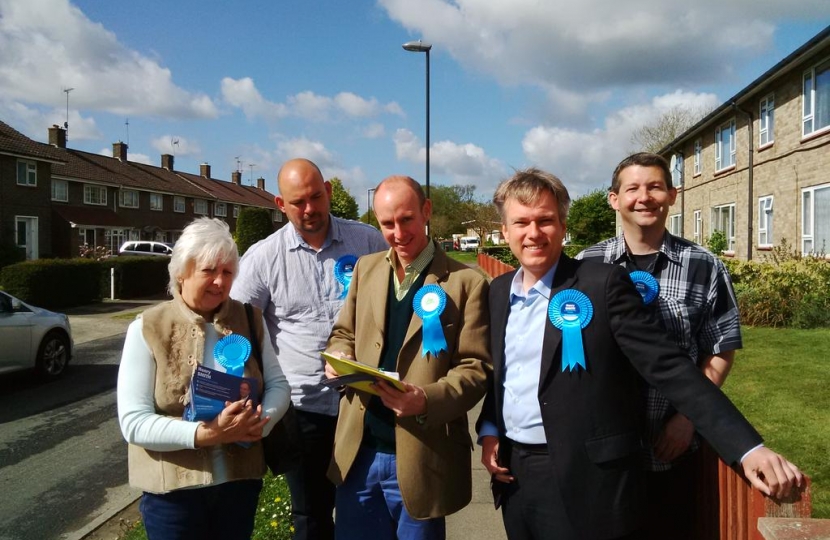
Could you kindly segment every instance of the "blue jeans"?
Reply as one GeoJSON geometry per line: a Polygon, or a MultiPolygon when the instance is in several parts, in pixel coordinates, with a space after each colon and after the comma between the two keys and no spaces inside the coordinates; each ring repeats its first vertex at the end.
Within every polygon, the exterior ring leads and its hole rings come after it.
{"type": "Polygon", "coordinates": [[[362,446],[342,485],[338,486],[336,493],[335,528],[335,536],[337,540],[363,540],[369,538],[376,540],[444,540],[446,536],[444,517],[417,521],[409,515],[404,506],[397,478],[396,455],[378,452],[370,448],[362,446]]]}
{"type": "Polygon", "coordinates": [[[262,485],[262,480],[241,480],[200,488],[176,490],[165,494],[144,493],[140,503],[140,511],[149,540],[186,540],[190,539],[221,540],[247,540],[251,537],[258,500],[262,485]]]}

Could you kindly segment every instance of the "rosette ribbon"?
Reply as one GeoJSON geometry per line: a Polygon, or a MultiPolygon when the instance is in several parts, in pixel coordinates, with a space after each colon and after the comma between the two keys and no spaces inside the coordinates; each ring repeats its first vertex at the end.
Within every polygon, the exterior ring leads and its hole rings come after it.
{"type": "Polygon", "coordinates": [[[416,294],[413,300],[413,310],[422,320],[423,325],[422,356],[424,357],[429,353],[436,357],[442,350],[447,351],[447,344],[440,318],[445,308],[447,299],[446,293],[438,285],[430,284],[422,287],[416,294]]]}
{"type": "Polygon", "coordinates": [[[644,304],[648,305],[654,301],[658,296],[659,292],[659,282],[649,273],[644,271],[638,270],[630,273],[630,277],[643,300],[644,304]]]}
{"type": "Polygon", "coordinates": [[[214,347],[214,357],[218,364],[225,368],[226,373],[235,376],[242,377],[245,364],[251,352],[251,344],[249,340],[243,336],[238,334],[230,334],[219,340],[214,347]]]}
{"type": "Polygon", "coordinates": [[[353,273],[354,267],[357,261],[357,257],[353,255],[344,255],[337,260],[334,267],[334,272],[336,280],[343,286],[343,290],[340,296],[341,299],[346,297],[348,292],[353,273]]]}
{"type": "Polygon", "coordinates": [[[562,331],[562,356],[561,365],[562,371],[570,370],[587,369],[581,330],[589,324],[593,313],[593,307],[587,296],[583,293],[574,289],[566,289],[556,294],[551,301],[548,308],[548,315],[551,322],[554,326],[562,331]]]}

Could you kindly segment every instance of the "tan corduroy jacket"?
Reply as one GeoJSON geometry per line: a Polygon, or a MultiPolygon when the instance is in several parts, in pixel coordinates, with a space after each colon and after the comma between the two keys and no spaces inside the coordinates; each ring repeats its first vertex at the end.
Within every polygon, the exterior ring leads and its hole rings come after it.
{"type": "MultiPolygon", "coordinates": [[[[143,337],[155,360],[156,372],[154,397],[156,413],[181,418],[189,398],[188,390],[194,367],[203,360],[206,321],[191,311],[177,294],[174,299],[150,308],[143,313],[143,337]]],[[[210,449],[204,448],[163,452],[150,450],[131,444],[128,451],[129,481],[131,486],[153,493],[163,493],[182,488],[213,484],[212,458],[210,449]]],[[[228,481],[261,478],[266,472],[261,443],[256,441],[249,449],[234,444],[222,445],[228,481]]],[[[242,303],[229,299],[221,306],[212,323],[220,335],[235,333],[250,339],[249,323],[242,303]]],[[[255,359],[250,357],[245,367],[245,376],[259,379],[260,395],[263,389],[262,376],[255,359]]],[[[258,337],[263,335],[261,312],[255,307],[254,320],[258,337]]]]}

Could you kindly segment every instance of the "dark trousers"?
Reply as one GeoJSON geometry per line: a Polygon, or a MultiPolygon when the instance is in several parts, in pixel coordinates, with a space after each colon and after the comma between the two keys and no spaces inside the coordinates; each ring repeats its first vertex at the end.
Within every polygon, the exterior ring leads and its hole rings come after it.
{"type": "Polygon", "coordinates": [[[663,540],[667,538],[674,540],[694,540],[702,537],[696,529],[699,525],[697,499],[701,472],[700,460],[703,452],[697,451],[668,471],[658,472],[647,472],[645,476],[647,484],[648,504],[647,532],[649,540],[663,540]]]}
{"type": "Polygon", "coordinates": [[[328,480],[326,475],[332,456],[334,437],[337,421],[337,417],[297,410],[296,415],[302,438],[303,458],[299,467],[284,474],[291,493],[295,540],[333,540],[334,536],[333,514],[335,499],[335,485],[328,480]]]}
{"type": "MultiPolygon", "coordinates": [[[[510,469],[515,481],[508,485],[504,493],[502,507],[504,525],[509,540],[586,540],[575,529],[567,515],[559,483],[554,472],[546,449],[529,447],[519,448],[515,444],[512,448],[510,469]]],[[[620,540],[642,540],[642,534],[638,532],[617,539],[620,540]]],[[[666,540],[672,537],[663,537],[666,540]]]]}
{"type": "Polygon", "coordinates": [[[249,540],[252,534],[258,499],[262,486],[262,480],[241,480],[206,487],[190,489],[182,489],[163,494],[144,493],[139,506],[148,540],[249,540]]]}

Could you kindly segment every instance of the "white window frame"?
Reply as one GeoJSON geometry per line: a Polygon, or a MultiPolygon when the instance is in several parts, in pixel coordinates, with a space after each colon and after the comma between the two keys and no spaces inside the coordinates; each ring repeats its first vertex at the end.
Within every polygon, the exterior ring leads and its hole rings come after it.
{"type": "Polygon", "coordinates": [[[715,137],[715,166],[716,172],[724,170],[734,166],[736,162],[736,123],[734,118],[716,128],[715,137]],[[724,142],[722,139],[723,133],[729,133],[728,163],[726,160],[726,156],[724,156],[724,142]]]}
{"type": "Polygon", "coordinates": [[[201,215],[207,215],[208,211],[208,205],[207,200],[203,199],[194,199],[194,214],[201,215]]]}
{"type": "Polygon", "coordinates": [[[173,210],[178,213],[184,213],[186,210],[186,202],[185,197],[181,196],[174,196],[173,201],[174,205],[173,210]]]}
{"type": "Polygon", "coordinates": [[[682,232],[682,221],[683,217],[682,213],[678,213],[669,216],[668,223],[669,232],[676,236],[681,236],[682,232]]]}
{"type": "Polygon", "coordinates": [[[816,88],[817,78],[817,70],[820,75],[825,75],[830,69],[830,57],[812,67],[808,70],[804,72],[802,90],[802,136],[806,136],[830,130],[830,112],[829,110],[823,119],[827,122],[823,125],[819,126],[816,125],[816,106],[818,98],[822,98],[820,105],[825,108],[830,108],[830,88],[826,89],[822,94],[821,89],[816,88]],[[827,103],[823,103],[826,99],[827,103]]]}
{"type": "Polygon", "coordinates": [[[107,189],[105,186],[101,186],[89,184],[84,184],[84,204],[90,205],[105,206],[107,205],[107,189]],[[93,197],[93,193],[97,193],[97,199],[93,197]]]}
{"type": "Polygon", "coordinates": [[[227,217],[227,207],[226,203],[222,202],[214,202],[214,216],[219,217],[227,217]]]}
{"type": "Polygon", "coordinates": [[[128,239],[129,234],[127,230],[123,229],[112,228],[112,229],[105,229],[105,244],[111,255],[112,254],[118,254],[120,248],[128,239]]]}
{"type": "Polygon", "coordinates": [[[26,260],[35,260],[39,258],[39,218],[35,216],[15,215],[15,242],[18,247],[24,248],[26,260]],[[24,232],[25,234],[24,242],[20,244],[19,237],[21,232],[19,227],[22,222],[25,228],[24,232]]]}
{"type": "Polygon", "coordinates": [[[68,202],[68,182],[65,180],[61,180],[51,179],[51,200],[59,202],[68,202]]]}
{"type": "Polygon", "coordinates": [[[675,167],[671,170],[672,186],[675,188],[682,188],[683,184],[684,161],[684,157],[682,153],[674,153],[675,163],[675,167]]]}
{"type": "Polygon", "coordinates": [[[701,174],[701,168],[702,146],[702,142],[700,138],[697,138],[694,143],[694,175],[698,175],[701,174]]]}
{"type": "Polygon", "coordinates": [[[140,207],[140,195],[137,190],[123,189],[120,192],[120,206],[124,208],[132,208],[136,209],[140,207]]]}
{"type": "Polygon", "coordinates": [[[34,161],[22,159],[17,159],[17,177],[16,181],[18,186],[37,187],[37,163],[34,161]]]}
{"type": "Polygon", "coordinates": [[[240,209],[239,205],[233,205],[233,207],[232,214],[233,218],[238,218],[240,210],[240,209]]]}
{"type": "Polygon", "coordinates": [[[761,99],[759,106],[759,146],[762,147],[770,145],[774,142],[774,95],[772,93],[761,99]]]}
{"type": "Polygon", "coordinates": [[[702,229],[702,214],[700,210],[695,210],[693,213],[693,239],[695,243],[700,244],[702,243],[701,239],[702,229]]]}
{"type": "Polygon", "coordinates": [[[729,203],[712,207],[712,217],[710,227],[711,229],[710,234],[716,230],[723,230],[727,240],[727,248],[725,252],[734,253],[735,239],[735,203],[729,203]],[[721,228],[717,225],[721,224],[720,216],[725,209],[728,217],[725,229],[721,228]]]}
{"type": "Polygon", "coordinates": [[[163,211],[163,195],[159,193],[150,192],[150,210],[155,211],[163,211]]]}
{"type": "Polygon", "coordinates": [[[758,198],[758,247],[772,247],[774,241],[773,232],[774,234],[773,209],[773,203],[774,197],[771,195],[758,198]]]}
{"type": "Polygon", "coordinates": [[[96,245],[96,229],[92,228],[78,228],[79,238],[79,247],[83,248],[85,245],[93,249],[96,245]],[[88,243],[88,234],[91,233],[92,243],[88,243]]]}
{"type": "MultiPolygon", "coordinates": [[[[815,216],[816,212],[815,205],[815,193],[818,191],[830,190],[830,183],[802,189],[802,254],[813,254],[819,252],[825,252],[825,256],[830,249],[830,239],[825,239],[820,246],[816,246],[818,240],[815,233],[815,216]]],[[[830,216],[822,216],[826,221],[830,216]]]]}

